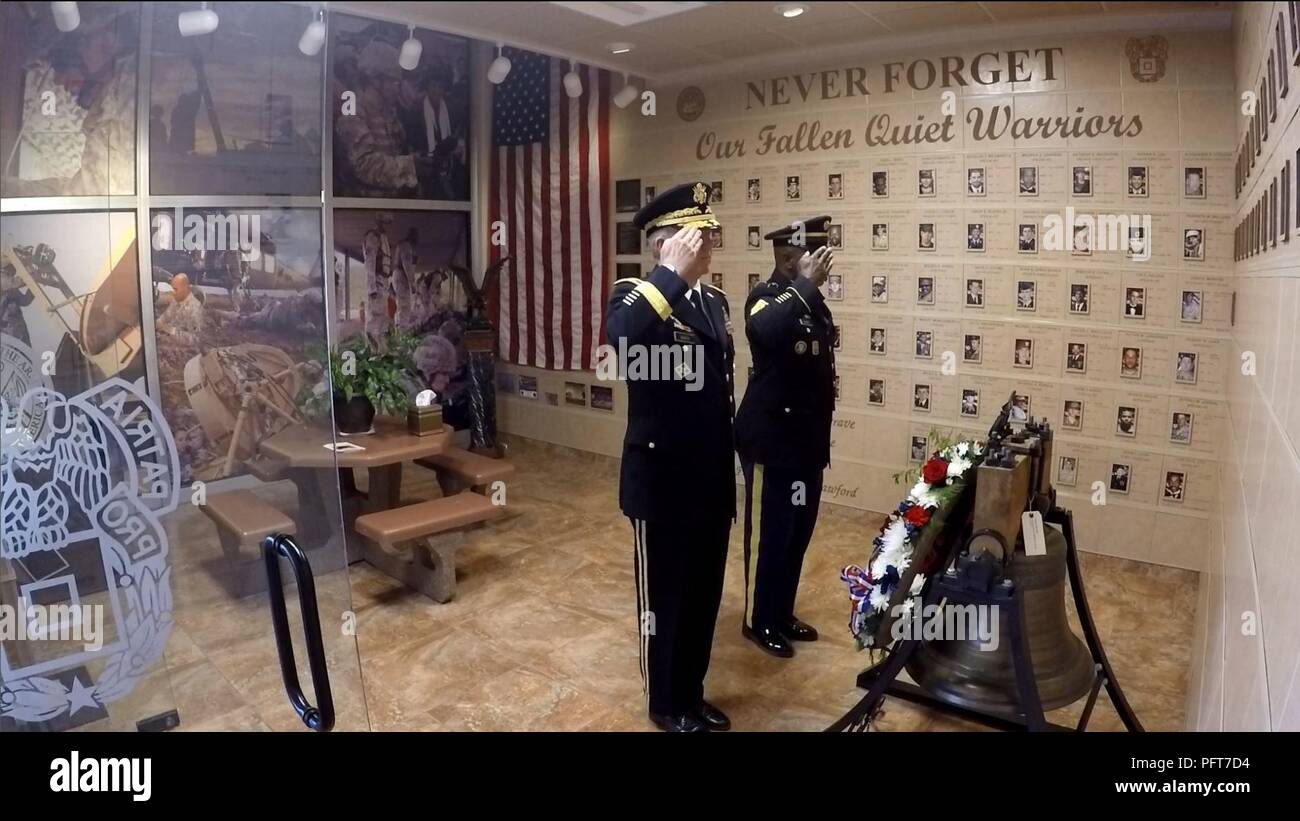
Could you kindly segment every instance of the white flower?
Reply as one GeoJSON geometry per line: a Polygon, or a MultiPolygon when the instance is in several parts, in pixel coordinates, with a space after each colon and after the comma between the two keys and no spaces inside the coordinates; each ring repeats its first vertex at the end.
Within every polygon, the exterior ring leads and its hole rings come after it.
{"type": "Polygon", "coordinates": [[[887,608],[889,600],[889,596],[885,594],[878,588],[870,594],[870,603],[874,610],[878,611],[883,611],[887,608]]]}
{"type": "Polygon", "coordinates": [[[926,580],[926,575],[918,573],[913,578],[910,590],[910,595],[915,596],[920,596],[926,580]]]}
{"type": "Polygon", "coordinates": [[[961,441],[955,447],[955,452],[958,457],[965,457],[970,448],[969,442],[961,441]]]}
{"type": "Polygon", "coordinates": [[[972,463],[968,460],[958,457],[949,462],[947,474],[949,478],[957,478],[963,475],[970,468],[972,463]]]}

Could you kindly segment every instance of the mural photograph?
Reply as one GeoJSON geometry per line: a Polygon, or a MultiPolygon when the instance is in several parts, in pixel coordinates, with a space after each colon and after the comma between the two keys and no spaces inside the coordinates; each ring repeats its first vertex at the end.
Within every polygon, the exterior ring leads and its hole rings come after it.
{"type": "Polygon", "coordinates": [[[305,418],[298,400],[300,393],[320,380],[320,366],[314,353],[326,340],[318,212],[306,209],[154,209],[150,219],[160,404],[176,439],[183,481],[219,479],[243,472],[243,462],[253,456],[260,441],[305,418]]]}
{"type": "Polygon", "coordinates": [[[380,345],[393,330],[419,338],[413,356],[421,382],[440,395],[447,421],[454,424],[464,411],[462,403],[468,357],[464,338],[468,323],[466,295],[476,289],[467,289],[469,229],[468,214],[457,212],[347,209],[335,211],[334,240],[335,288],[340,340],[364,334],[380,345]]]}
{"type": "Polygon", "coordinates": [[[334,195],[341,197],[360,197],[469,200],[469,40],[416,28],[413,35],[422,46],[417,66],[408,71],[399,64],[400,49],[410,34],[406,26],[339,15],[331,16],[332,40],[328,99],[341,102],[332,111],[334,147],[334,195]]]}
{"type": "Polygon", "coordinates": [[[98,2],[80,4],[80,23],[73,31],[60,31],[53,18],[51,4],[7,2],[0,7],[0,194],[6,197],[128,195],[135,193],[136,90],[139,41],[139,4],[98,2]]]}
{"type": "Polygon", "coordinates": [[[299,36],[313,16],[312,8],[283,4],[221,4],[219,28],[205,37],[185,37],[176,23],[179,14],[193,7],[191,3],[160,3],[153,6],[149,115],[150,186],[154,195],[206,194],[313,195],[320,192],[322,56],[304,54],[299,48],[299,36]]]}

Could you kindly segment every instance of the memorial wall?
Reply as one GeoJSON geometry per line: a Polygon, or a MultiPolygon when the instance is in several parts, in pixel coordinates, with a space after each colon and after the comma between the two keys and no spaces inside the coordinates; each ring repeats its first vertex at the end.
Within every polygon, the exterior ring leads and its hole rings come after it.
{"type": "Polygon", "coordinates": [[[1233,140],[1241,165],[1241,188],[1231,213],[1238,238],[1233,287],[1236,294],[1236,320],[1228,343],[1227,398],[1229,423],[1222,428],[1222,531],[1213,533],[1201,584],[1187,710],[1189,729],[1257,731],[1300,727],[1300,648],[1293,631],[1300,618],[1300,602],[1293,592],[1300,575],[1296,559],[1295,512],[1300,506],[1300,464],[1296,443],[1300,436],[1300,404],[1294,398],[1298,384],[1296,322],[1300,305],[1297,265],[1300,253],[1300,130],[1295,117],[1300,100],[1300,5],[1280,2],[1240,4],[1234,22],[1235,79],[1239,106],[1233,113],[1233,140]]]}
{"type": "MultiPolygon", "coordinates": [[[[825,292],[840,333],[836,352],[839,396],[823,500],[865,510],[891,510],[903,493],[892,477],[916,464],[931,431],[983,432],[1013,391],[1016,417],[1047,417],[1058,433],[1054,479],[1088,550],[1199,570],[1219,500],[1219,462],[1226,428],[1225,381],[1231,357],[1235,118],[1231,47],[1222,33],[1135,33],[1039,37],[865,57],[809,58],[803,66],[662,86],[653,83],[655,114],[635,104],[613,113],[612,146],[617,277],[638,276],[653,264],[629,218],[654,191],[684,180],[705,180],[724,228],[712,275],[739,320],[747,291],[772,271],[772,251],[761,235],[795,220],[830,213],[837,262],[825,292]]],[[[589,374],[506,366],[500,378],[502,426],[506,431],[608,454],[620,452],[624,391],[589,374]]],[[[738,400],[744,389],[749,362],[741,323],[736,322],[738,400]]]]}

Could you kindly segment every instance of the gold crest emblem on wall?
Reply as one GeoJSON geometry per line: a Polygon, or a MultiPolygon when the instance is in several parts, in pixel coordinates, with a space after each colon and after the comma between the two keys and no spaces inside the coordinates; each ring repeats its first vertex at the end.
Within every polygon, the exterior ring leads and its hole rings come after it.
{"type": "Polygon", "coordinates": [[[1169,50],[1169,42],[1162,36],[1154,35],[1149,37],[1131,38],[1125,44],[1125,52],[1129,60],[1131,76],[1138,81],[1145,83],[1157,82],[1164,77],[1169,50]]]}
{"type": "Polygon", "coordinates": [[[676,104],[677,112],[682,121],[690,122],[696,120],[703,113],[705,106],[705,98],[701,88],[694,86],[688,86],[679,93],[676,104]]]}

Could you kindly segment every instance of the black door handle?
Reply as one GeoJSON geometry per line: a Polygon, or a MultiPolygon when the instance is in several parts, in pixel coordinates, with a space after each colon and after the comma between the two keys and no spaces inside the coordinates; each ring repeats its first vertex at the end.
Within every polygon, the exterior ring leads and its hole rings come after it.
{"type": "Polygon", "coordinates": [[[303,551],[289,535],[273,534],[266,537],[262,544],[276,642],[284,686],[291,704],[306,726],[315,731],[328,732],[334,727],[335,715],[323,643],[312,569],[303,551]],[[285,558],[292,567],[297,585],[309,663],[317,705],[313,706],[307,701],[299,682],[279,563],[279,557],[285,558]]]}

